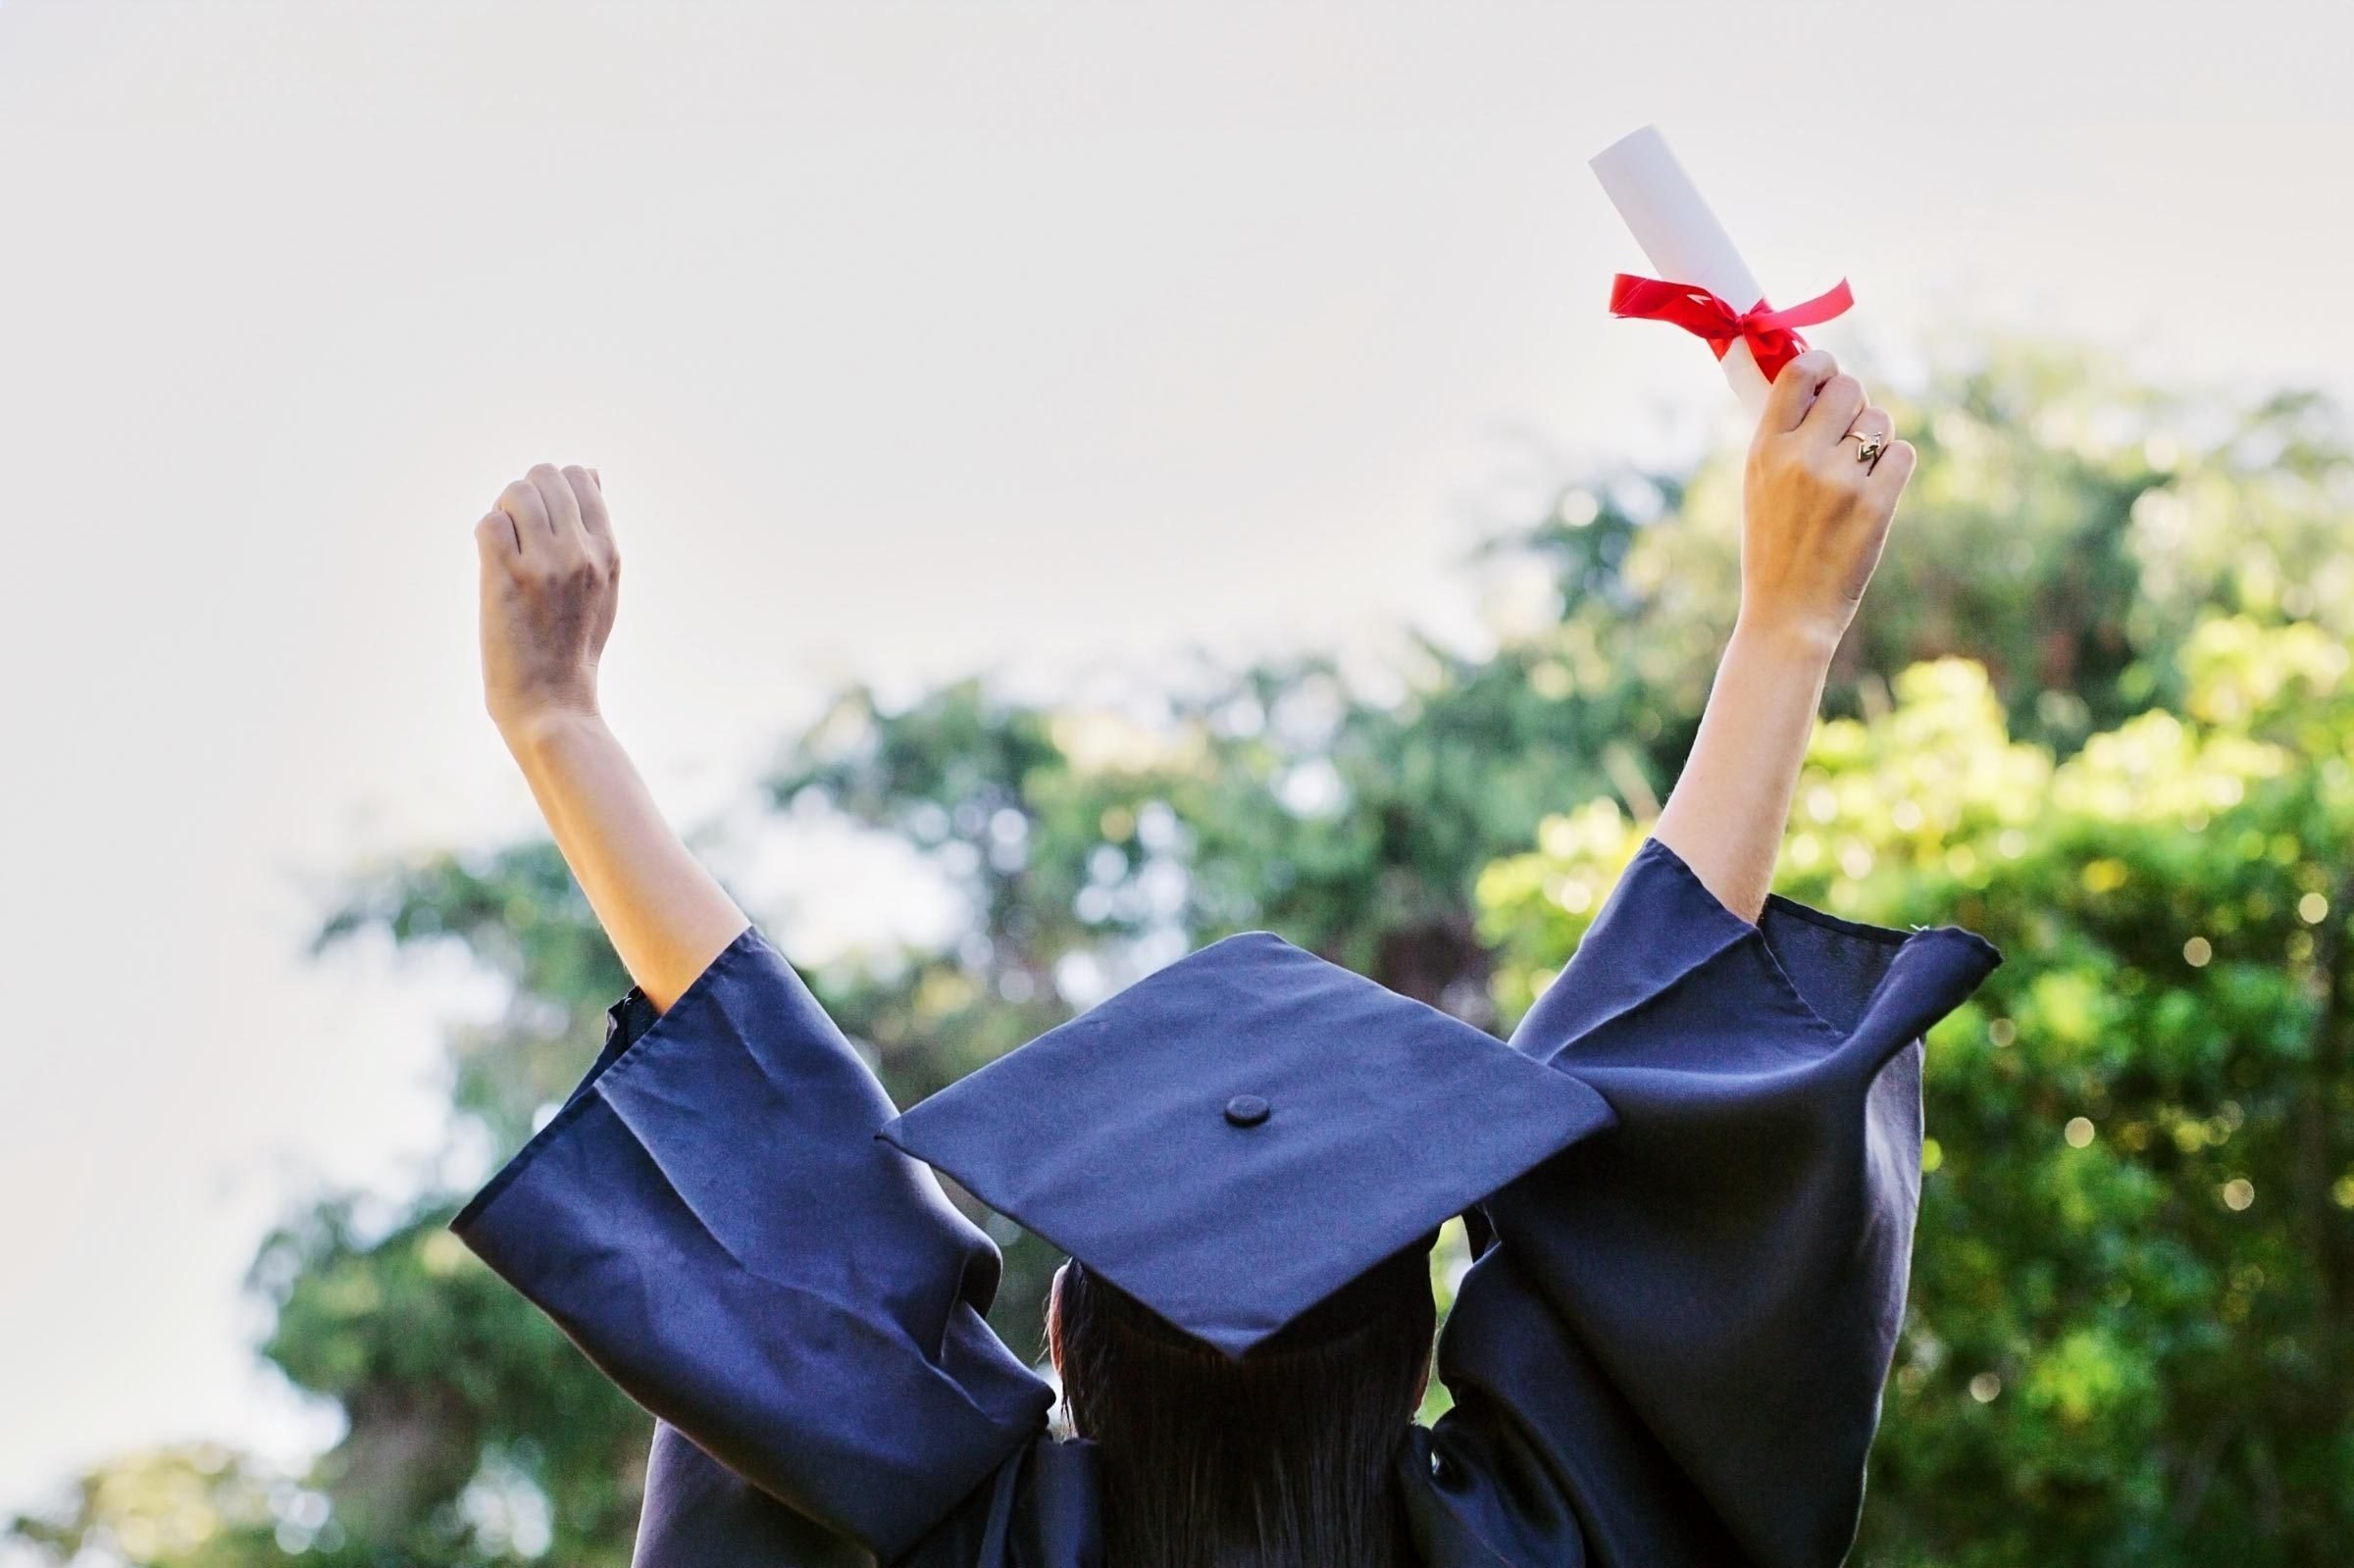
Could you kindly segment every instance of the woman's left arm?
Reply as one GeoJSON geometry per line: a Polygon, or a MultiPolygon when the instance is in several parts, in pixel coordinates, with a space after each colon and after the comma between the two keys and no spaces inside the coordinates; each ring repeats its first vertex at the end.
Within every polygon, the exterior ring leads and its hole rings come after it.
{"type": "Polygon", "coordinates": [[[617,612],[620,560],[598,477],[588,469],[540,464],[506,488],[475,530],[481,563],[481,633],[486,705],[533,791],[554,838],[630,975],[657,1010],[666,1010],[750,922],[666,822],[637,770],[600,714],[596,668],[617,612]]]}
{"type": "Polygon", "coordinates": [[[507,490],[479,527],[486,700],[636,987],[610,1010],[606,1048],[570,1099],[452,1220],[452,1230],[676,1436],[658,1442],[639,1560],[700,1560],[690,1545],[718,1532],[802,1561],[809,1528],[769,1511],[779,1506],[891,1562],[1043,1431],[1052,1391],[997,1339],[985,1320],[1002,1266],[995,1245],[950,1205],[931,1172],[874,1136],[896,1111],[878,1080],[793,970],[672,832],[596,708],[596,662],[613,620],[618,558],[595,477],[542,466],[507,490]]]}

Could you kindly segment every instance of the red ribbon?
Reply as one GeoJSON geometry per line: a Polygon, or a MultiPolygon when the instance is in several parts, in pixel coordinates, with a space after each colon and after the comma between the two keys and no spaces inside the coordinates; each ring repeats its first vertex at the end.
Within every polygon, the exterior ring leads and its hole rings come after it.
{"type": "Polygon", "coordinates": [[[1736,312],[1725,300],[1701,286],[1619,274],[1613,279],[1610,309],[1614,318],[1667,321],[1707,340],[1720,361],[1735,340],[1746,340],[1761,372],[1770,383],[1786,363],[1808,347],[1796,329],[1828,321],[1851,309],[1853,297],[1845,278],[1820,295],[1783,310],[1768,310],[1763,298],[1745,312],[1736,312]]]}

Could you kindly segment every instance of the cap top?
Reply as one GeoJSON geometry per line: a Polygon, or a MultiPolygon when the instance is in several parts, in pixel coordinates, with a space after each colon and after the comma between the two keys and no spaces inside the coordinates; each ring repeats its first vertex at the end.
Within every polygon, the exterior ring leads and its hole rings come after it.
{"type": "Polygon", "coordinates": [[[1595,1090],[1464,1023],[1270,935],[1256,931],[1219,940],[1156,972],[912,1107],[878,1136],[954,1178],[983,1202],[1045,1238],[1179,1329],[1239,1356],[1459,1212],[1613,1118],[1595,1090]]]}

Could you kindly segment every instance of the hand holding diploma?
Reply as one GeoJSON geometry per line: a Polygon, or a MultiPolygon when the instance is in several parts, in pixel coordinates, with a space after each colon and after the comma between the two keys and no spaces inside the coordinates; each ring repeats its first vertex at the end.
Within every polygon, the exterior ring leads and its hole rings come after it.
{"type": "Polygon", "coordinates": [[[1827,350],[1810,349],[1788,362],[1770,387],[1744,471],[1741,623],[1780,639],[1816,648],[1827,656],[1845,634],[1879,560],[1897,504],[1918,461],[1913,445],[1892,436],[1893,422],[1886,410],[1870,404],[1858,378],[1841,372],[1827,350]]]}
{"type": "Polygon", "coordinates": [[[1710,341],[1733,389],[1759,421],[1745,475],[1742,622],[1766,628],[1769,636],[1831,650],[1843,635],[1875,567],[1898,501],[1917,460],[1913,446],[1894,439],[1893,421],[1826,352],[1808,349],[1797,329],[1840,316],[1853,302],[1846,282],[1791,308],[1772,310],[1729,238],[1656,129],[1646,126],[1601,152],[1591,163],[1606,191],[1663,280],[1618,275],[1611,297],[1613,315],[1668,321],[1710,341]]]}

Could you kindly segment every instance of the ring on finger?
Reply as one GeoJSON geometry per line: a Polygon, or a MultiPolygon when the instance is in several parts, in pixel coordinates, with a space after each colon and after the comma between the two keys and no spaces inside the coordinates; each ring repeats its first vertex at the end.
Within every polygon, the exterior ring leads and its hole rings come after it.
{"type": "Polygon", "coordinates": [[[1886,449],[1887,436],[1880,432],[1865,432],[1850,430],[1840,439],[1856,439],[1859,443],[1858,461],[1876,469],[1876,462],[1886,449]]]}

